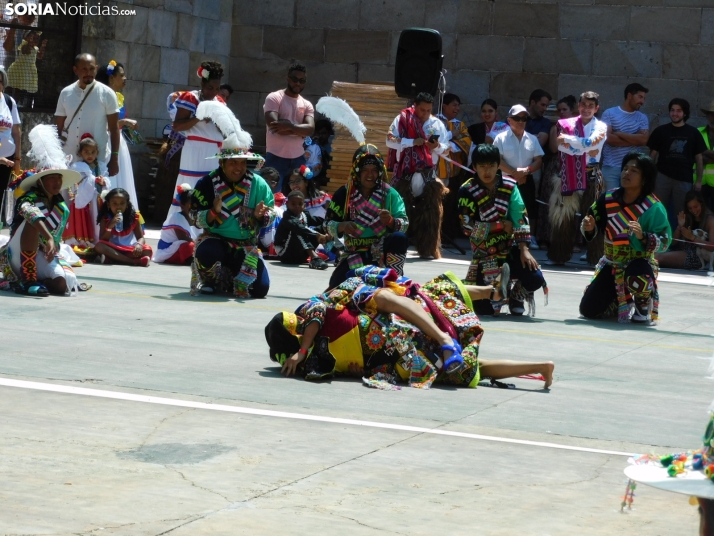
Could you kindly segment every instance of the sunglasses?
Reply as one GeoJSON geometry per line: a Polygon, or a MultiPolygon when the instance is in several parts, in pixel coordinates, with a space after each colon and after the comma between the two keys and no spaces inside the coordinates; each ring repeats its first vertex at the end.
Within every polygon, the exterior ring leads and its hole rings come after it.
{"type": "Polygon", "coordinates": [[[295,76],[289,76],[288,78],[294,83],[305,84],[307,80],[305,77],[300,78],[295,76]]]}
{"type": "Polygon", "coordinates": [[[511,119],[518,122],[527,122],[528,118],[527,117],[519,116],[513,116],[509,118],[511,119]]]}

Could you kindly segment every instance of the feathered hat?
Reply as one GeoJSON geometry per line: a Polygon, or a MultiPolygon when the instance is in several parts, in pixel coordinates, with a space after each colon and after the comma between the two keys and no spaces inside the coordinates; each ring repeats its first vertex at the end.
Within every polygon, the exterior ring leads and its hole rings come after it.
{"type": "Polygon", "coordinates": [[[195,117],[200,120],[207,119],[211,120],[216,126],[224,137],[220,152],[205,159],[230,159],[239,158],[253,160],[258,163],[256,169],[260,168],[265,159],[256,153],[249,152],[253,142],[251,135],[242,128],[239,121],[226,105],[217,101],[202,101],[197,108],[195,117]]]}
{"type": "Polygon", "coordinates": [[[17,187],[25,192],[35,186],[42,177],[53,174],[60,174],[62,178],[62,189],[67,188],[76,184],[81,181],[82,177],[77,171],[69,170],[67,166],[71,160],[71,156],[65,155],[57,131],[57,127],[53,125],[38,125],[29,132],[31,148],[27,155],[34,164],[35,168],[24,172],[17,187]]]}

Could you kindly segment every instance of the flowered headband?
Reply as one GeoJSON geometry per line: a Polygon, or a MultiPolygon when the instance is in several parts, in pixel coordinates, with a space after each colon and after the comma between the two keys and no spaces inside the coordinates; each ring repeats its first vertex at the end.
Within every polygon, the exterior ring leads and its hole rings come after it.
{"type": "Polygon", "coordinates": [[[307,166],[303,164],[299,169],[299,174],[307,180],[311,180],[313,178],[314,174],[312,170],[307,166]]]}
{"type": "Polygon", "coordinates": [[[107,75],[109,76],[113,76],[117,63],[115,60],[112,60],[108,63],[107,68],[107,75]]]}
{"type": "Polygon", "coordinates": [[[179,206],[181,202],[180,199],[181,194],[184,192],[190,191],[192,189],[190,184],[188,183],[184,183],[177,186],[176,189],[175,200],[178,202],[179,206]]]}
{"type": "Polygon", "coordinates": [[[209,80],[211,74],[210,71],[202,66],[199,66],[198,70],[197,68],[197,76],[203,80],[209,80]]]}

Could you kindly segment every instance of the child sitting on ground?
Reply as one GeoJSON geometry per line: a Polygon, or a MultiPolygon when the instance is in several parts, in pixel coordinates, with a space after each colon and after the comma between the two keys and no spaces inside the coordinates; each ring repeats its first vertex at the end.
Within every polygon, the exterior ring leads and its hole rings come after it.
{"type": "Polygon", "coordinates": [[[308,262],[311,269],[318,269],[323,270],[328,267],[327,263],[317,254],[315,250],[319,244],[325,244],[328,240],[328,236],[317,232],[314,227],[322,225],[322,219],[314,217],[305,211],[305,201],[304,194],[298,190],[294,190],[289,193],[285,211],[275,236],[275,248],[282,264],[300,264],[308,262]]]}
{"type": "Polygon", "coordinates": [[[264,257],[269,259],[278,257],[274,247],[275,234],[285,208],[286,196],[277,190],[280,182],[280,176],[277,170],[272,167],[263,167],[258,172],[263,179],[267,182],[273,193],[275,205],[274,204],[275,218],[269,226],[260,228],[259,237],[260,248],[264,253],[264,257]]]}
{"type": "Polygon", "coordinates": [[[181,211],[169,215],[163,224],[157,249],[152,261],[170,264],[190,264],[192,260],[197,236],[189,221],[189,213],[191,206],[191,198],[193,191],[187,182],[177,187],[175,199],[180,205],[181,211]]]}
{"type": "Polygon", "coordinates": [[[148,267],[153,252],[151,247],[146,245],[142,228],[140,224],[139,217],[132,204],[128,192],[121,188],[115,188],[107,193],[103,204],[99,211],[97,222],[100,226],[99,239],[95,246],[95,251],[98,255],[97,259],[99,263],[112,262],[148,267]]]}
{"type": "Polygon", "coordinates": [[[69,168],[80,173],[82,179],[79,184],[66,190],[69,194],[70,219],[63,235],[63,241],[74,248],[76,253],[80,255],[91,253],[91,249],[98,238],[99,228],[96,224],[98,212],[98,204],[99,194],[108,189],[110,184],[109,179],[105,178],[108,174],[106,166],[98,160],[98,145],[90,133],[85,133],[81,137],[77,155],[81,159],[72,164],[69,168]]]}

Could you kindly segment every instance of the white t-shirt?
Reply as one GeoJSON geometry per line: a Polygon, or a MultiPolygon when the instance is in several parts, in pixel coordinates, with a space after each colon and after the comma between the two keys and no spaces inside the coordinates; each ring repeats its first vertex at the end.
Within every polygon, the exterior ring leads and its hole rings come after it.
{"type": "MultiPolygon", "coordinates": [[[[649,130],[649,121],[646,115],[639,111],[627,112],[618,106],[606,110],[602,116],[602,122],[611,127],[613,133],[620,132],[628,134],[636,134],[643,130],[649,130]]],[[[623,157],[632,150],[637,148],[633,146],[612,146],[606,143],[603,148],[602,162],[604,166],[621,168],[623,157]]],[[[647,147],[642,147],[638,149],[644,153],[648,153],[647,147]]]]}
{"type": "Polygon", "coordinates": [[[12,136],[12,127],[21,123],[17,105],[13,98],[8,96],[13,104],[12,112],[8,107],[4,96],[0,96],[0,157],[8,158],[14,155],[16,148],[14,140],[12,136]]]}
{"type": "Polygon", "coordinates": [[[544,155],[543,150],[536,136],[525,131],[520,141],[510,129],[497,135],[494,140],[493,145],[498,148],[501,154],[501,158],[510,166],[514,168],[523,168],[529,166],[533,161],[535,157],[544,155]]]}
{"type": "MultiPolygon", "coordinates": [[[[104,162],[108,162],[111,155],[107,120],[107,116],[118,113],[119,109],[116,93],[106,85],[95,81],[95,87],[82,106],[70,125],[64,149],[65,154],[76,158],[81,136],[85,133],[89,133],[93,136],[99,147],[99,159],[104,162]]],[[[83,91],[76,82],[62,90],[59,97],[55,116],[65,117],[65,129],[69,123],[91,85],[87,86],[83,91]]]]}

